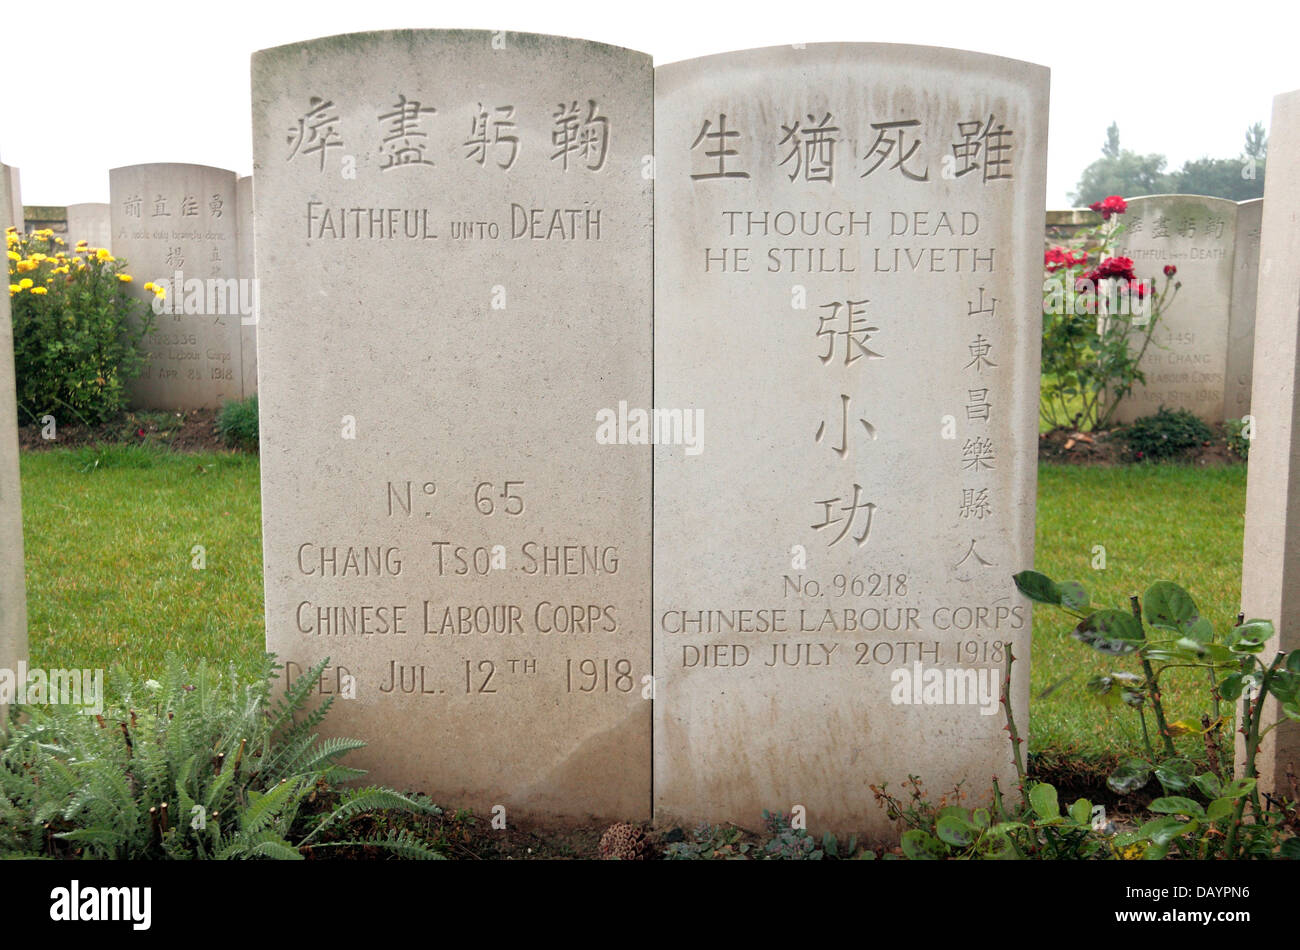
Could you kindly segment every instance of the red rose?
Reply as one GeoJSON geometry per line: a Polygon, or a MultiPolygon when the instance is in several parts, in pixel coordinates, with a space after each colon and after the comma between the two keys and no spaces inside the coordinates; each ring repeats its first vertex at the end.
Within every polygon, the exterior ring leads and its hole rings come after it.
{"type": "Polygon", "coordinates": [[[1128,283],[1128,292],[1136,295],[1139,300],[1143,299],[1147,295],[1148,289],[1145,281],[1133,277],[1128,283]]]}
{"type": "Polygon", "coordinates": [[[1177,271],[1177,267],[1174,265],[1165,265],[1163,269],[1165,276],[1171,278],[1175,275],[1177,271]]]}
{"type": "Polygon", "coordinates": [[[1113,195],[1101,201],[1095,202],[1088,207],[1102,216],[1103,220],[1109,220],[1112,215],[1125,213],[1127,209],[1127,202],[1121,196],[1113,195]]]}
{"type": "Polygon", "coordinates": [[[1055,245],[1044,253],[1044,265],[1048,272],[1054,272],[1064,267],[1085,263],[1087,259],[1086,254],[1075,255],[1072,251],[1055,245]]]}
{"type": "Polygon", "coordinates": [[[1111,257],[1105,259],[1096,270],[1097,279],[1116,278],[1126,281],[1132,281],[1135,276],[1133,269],[1135,263],[1128,257],[1111,257]]]}

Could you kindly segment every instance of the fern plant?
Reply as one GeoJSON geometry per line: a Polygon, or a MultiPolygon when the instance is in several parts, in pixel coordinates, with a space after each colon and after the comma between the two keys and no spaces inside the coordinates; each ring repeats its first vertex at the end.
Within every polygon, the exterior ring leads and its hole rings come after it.
{"type": "Polygon", "coordinates": [[[272,656],[265,657],[261,675],[243,684],[232,668],[224,677],[203,661],[190,673],[175,655],[168,655],[163,679],[138,686],[116,670],[108,694],[121,698],[101,715],[89,716],[70,706],[26,706],[14,710],[0,757],[0,856],[46,856],[115,859],[302,859],[304,849],[362,847],[408,858],[442,857],[407,831],[357,840],[325,841],[322,836],[361,814],[383,808],[434,816],[441,811],[423,796],[408,796],[384,787],[335,788],[365,773],[340,764],[341,757],[365,744],[356,739],[321,738],[316,731],[332,704],[332,696],[309,710],[308,701],[327,659],[291,682],[277,702],[271,702],[271,682],[277,669],[272,656]],[[321,814],[303,808],[338,797],[333,809],[321,814]]]}

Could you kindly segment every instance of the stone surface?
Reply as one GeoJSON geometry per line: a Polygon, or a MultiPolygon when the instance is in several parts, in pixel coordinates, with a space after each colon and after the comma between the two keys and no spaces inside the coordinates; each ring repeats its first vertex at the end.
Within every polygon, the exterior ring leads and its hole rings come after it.
{"type": "Polygon", "coordinates": [[[0,212],[6,216],[7,220],[6,226],[14,226],[22,233],[25,229],[24,214],[21,196],[20,171],[16,167],[4,165],[0,167],[0,171],[5,179],[4,187],[7,191],[6,208],[0,212]]]}
{"type": "Polygon", "coordinates": [[[650,817],[650,447],[597,443],[598,412],[648,406],[651,398],[652,72],[647,55],[604,45],[543,35],[430,31],[346,35],[263,51],[253,55],[256,254],[263,318],[258,327],[267,645],[297,671],[328,656],[322,692],[342,693],[324,728],[370,743],[355,759],[377,781],[413,788],[484,813],[502,804],[506,818],[650,817]]]}
{"type": "Polygon", "coordinates": [[[996,697],[1007,643],[1017,650],[1012,705],[1026,723],[1030,608],[1014,588],[1011,575],[1033,563],[1048,70],[1031,64],[960,51],[889,45],[811,44],[726,54],[659,67],[656,77],[656,407],[703,413],[703,452],[662,445],[655,452],[655,794],[657,823],[730,822],[757,827],[762,810],[804,809],[809,828],[891,830],[867,785],[922,775],[931,790],[963,780],[973,797],[987,794],[993,775],[1014,786],[1012,759],[996,697]],[[922,685],[936,678],[986,685],[986,702],[950,691],[947,704],[926,704],[922,685]]]}
{"type": "Polygon", "coordinates": [[[1238,203],[1237,213],[1225,386],[1224,419],[1240,419],[1250,412],[1256,305],[1257,296],[1263,198],[1238,203]]]}
{"type": "MultiPolygon", "coordinates": [[[[18,455],[17,414],[9,294],[0,292],[0,669],[15,670],[17,662],[27,658],[27,634],[22,524],[18,455]]],[[[0,167],[0,193],[0,233],[10,225],[13,204],[7,165],[0,167]]]]}
{"type": "Polygon", "coordinates": [[[250,297],[238,279],[236,176],[232,171],[205,166],[181,164],[145,164],[110,170],[110,192],[113,255],[127,260],[133,292],[146,301],[154,300],[143,283],[180,280],[184,287],[169,286],[164,313],[155,314],[154,332],[145,340],[151,358],[132,388],[132,405],[137,408],[158,409],[216,408],[228,400],[241,398],[243,389],[241,315],[250,297]]]}
{"type": "MultiPolygon", "coordinates": [[[[1255,418],[1256,436],[1251,445],[1248,475],[1241,606],[1247,617],[1271,619],[1280,633],[1275,649],[1290,650],[1300,646],[1300,480],[1300,429],[1297,425],[1297,385],[1300,381],[1300,315],[1296,314],[1300,291],[1300,120],[1300,93],[1300,89],[1274,98],[1262,223],[1255,334],[1251,413],[1255,418]]],[[[1261,788],[1289,793],[1285,771],[1300,765],[1300,728],[1288,722],[1269,735],[1259,758],[1261,788]]],[[[1266,722],[1280,715],[1275,700],[1266,701],[1266,722]]],[[[1263,654],[1272,656],[1272,645],[1263,654]]]]}
{"type": "Polygon", "coordinates": [[[83,203],[66,206],[67,233],[65,239],[71,248],[78,240],[85,240],[90,247],[112,249],[112,229],[110,203],[83,203]]]}
{"type": "Polygon", "coordinates": [[[254,395],[257,390],[257,315],[256,311],[257,289],[255,278],[253,182],[251,175],[238,178],[236,190],[239,215],[238,232],[238,271],[241,277],[253,282],[254,313],[241,315],[242,392],[245,397],[254,395]]]}
{"type": "Polygon", "coordinates": [[[1115,255],[1131,257],[1137,277],[1154,280],[1157,288],[1164,286],[1163,267],[1175,264],[1180,288],[1162,316],[1140,365],[1147,377],[1118,406],[1113,419],[1123,423],[1157,412],[1160,407],[1189,410],[1210,423],[1223,423],[1229,322],[1233,286],[1237,204],[1226,199],[1184,195],[1161,195],[1131,199],[1123,219],[1126,229],[1119,239],[1115,255]]]}

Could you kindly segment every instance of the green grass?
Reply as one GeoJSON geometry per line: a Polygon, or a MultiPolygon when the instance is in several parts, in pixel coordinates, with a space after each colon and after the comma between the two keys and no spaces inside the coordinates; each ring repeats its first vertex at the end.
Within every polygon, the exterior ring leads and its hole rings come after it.
{"type": "MultiPolygon", "coordinates": [[[[24,453],[22,464],[31,658],[45,667],[98,667],[120,662],[137,676],[160,671],[167,650],[237,665],[244,674],[255,670],[264,638],[258,459],[240,455],[184,455],[142,447],[24,453]],[[206,547],[206,570],[191,568],[192,546],[206,547]]],[[[1059,580],[1082,580],[1099,605],[1126,606],[1128,596],[1163,578],[1183,584],[1216,626],[1231,622],[1238,608],[1246,468],[1204,469],[1173,465],[1100,468],[1040,466],[1036,568],[1059,580]],[[1094,545],[1105,547],[1106,569],[1093,570],[1094,545]]],[[[1085,693],[1082,685],[1094,673],[1133,668],[1130,659],[1103,657],[1069,638],[1069,617],[1041,606],[1034,611],[1030,748],[1099,759],[1137,746],[1138,722],[1130,710],[1108,710],[1085,693]],[[1044,698],[1039,694],[1068,676],[1063,685],[1044,698]]],[[[1171,679],[1165,693],[1175,719],[1200,712],[1201,684],[1171,679]]]]}
{"type": "Polygon", "coordinates": [[[107,668],[118,662],[137,676],[161,672],[165,653],[175,650],[190,661],[203,657],[236,664],[245,676],[257,668],[264,640],[258,465],[257,457],[228,454],[187,455],[138,446],[23,452],[21,459],[30,656],[33,663],[45,667],[107,668]],[[197,544],[205,548],[206,568],[194,569],[191,551],[197,544]]]}
{"type": "MultiPolygon", "coordinates": [[[[1189,590],[1202,613],[1220,632],[1234,621],[1239,608],[1246,480],[1245,466],[1211,469],[1174,465],[1148,465],[1103,469],[1043,464],[1039,470],[1036,569],[1058,580],[1078,580],[1091,591],[1093,605],[1128,608],[1128,596],[1142,593],[1155,580],[1171,580],[1189,590]],[[1105,570],[1092,569],[1095,544],[1105,548],[1105,570]]],[[[1140,671],[1131,658],[1102,656],[1069,637],[1073,619],[1052,607],[1034,607],[1029,746],[1034,753],[1048,749],[1085,758],[1097,758],[1140,747],[1140,725],[1134,710],[1104,707],[1083,690],[1088,677],[1113,670],[1140,671]],[[1064,684],[1043,699],[1042,692],[1068,676],[1064,684]]],[[[1190,680],[1180,669],[1161,681],[1171,721],[1188,716],[1199,718],[1207,688],[1203,679],[1190,680]]]]}

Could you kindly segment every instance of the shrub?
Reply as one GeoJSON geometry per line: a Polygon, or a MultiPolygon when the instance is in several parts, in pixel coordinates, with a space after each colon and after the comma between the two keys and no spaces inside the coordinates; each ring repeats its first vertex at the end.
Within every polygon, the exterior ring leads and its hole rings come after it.
{"type": "Polygon", "coordinates": [[[322,840],[321,836],[365,812],[388,808],[425,815],[440,813],[430,802],[376,786],[335,791],[335,784],[364,774],[339,764],[339,758],[365,743],[345,738],[322,739],[313,732],[328,712],[332,696],[308,712],[307,704],[325,661],[292,682],[277,704],[270,701],[271,657],[252,683],[240,683],[233,672],[224,678],[204,662],[191,672],[170,654],[162,682],[131,683],[120,671],[114,671],[114,691],[121,699],[94,716],[73,705],[25,705],[16,709],[0,755],[0,856],[82,857],[112,859],[266,858],[301,859],[307,850],[353,847],[378,848],[403,857],[440,857],[404,830],[359,841],[322,840]],[[320,799],[331,805],[327,813],[310,816],[303,807],[320,799]]]}
{"type": "Polygon", "coordinates": [[[1177,457],[1198,446],[1208,443],[1213,435],[1208,425],[1188,410],[1169,410],[1162,406],[1157,413],[1137,419],[1120,433],[1137,459],[1165,459],[1177,457]]]}
{"type": "Polygon", "coordinates": [[[217,421],[217,430],[226,444],[233,448],[254,451],[258,449],[259,430],[258,404],[256,394],[245,399],[228,401],[222,405],[217,421]]]}
{"type": "Polygon", "coordinates": [[[1236,456],[1244,461],[1248,460],[1251,437],[1247,433],[1248,424],[1245,419],[1228,419],[1225,424],[1227,432],[1226,440],[1229,452],[1236,456]]]}
{"type": "Polygon", "coordinates": [[[1092,206],[1104,219],[1098,226],[1082,231],[1070,247],[1055,246],[1045,251],[1040,411],[1040,418],[1053,428],[1066,427],[1082,430],[1105,429],[1122,399],[1139,383],[1146,382],[1140,364],[1163,313],[1171,306],[1179,287],[1174,266],[1164,267],[1164,281],[1158,285],[1156,275],[1139,274],[1132,259],[1111,255],[1126,227],[1120,221],[1128,206],[1118,195],[1092,206]]]}
{"type": "MultiPolygon", "coordinates": [[[[82,242],[69,254],[61,241],[47,229],[20,236],[12,227],[5,232],[18,403],[34,418],[66,409],[85,423],[103,422],[126,406],[128,383],[137,376],[147,360],[141,343],[152,324],[152,310],[127,292],[133,278],[123,270],[124,264],[105,250],[89,248],[82,242]]],[[[159,294],[149,283],[146,289],[159,294]]]]}

